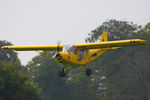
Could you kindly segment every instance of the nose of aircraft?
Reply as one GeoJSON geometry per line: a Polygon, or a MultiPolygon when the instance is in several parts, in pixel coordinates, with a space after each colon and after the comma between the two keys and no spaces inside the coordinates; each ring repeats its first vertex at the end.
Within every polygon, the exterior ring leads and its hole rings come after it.
{"type": "Polygon", "coordinates": [[[56,59],[57,61],[57,58],[61,57],[61,54],[59,53],[55,53],[52,57],[52,59],[56,59]]]}
{"type": "Polygon", "coordinates": [[[61,56],[60,53],[57,53],[55,57],[60,57],[61,56]]]}
{"type": "Polygon", "coordinates": [[[55,59],[59,61],[62,60],[62,57],[60,52],[55,54],[55,59]]]}

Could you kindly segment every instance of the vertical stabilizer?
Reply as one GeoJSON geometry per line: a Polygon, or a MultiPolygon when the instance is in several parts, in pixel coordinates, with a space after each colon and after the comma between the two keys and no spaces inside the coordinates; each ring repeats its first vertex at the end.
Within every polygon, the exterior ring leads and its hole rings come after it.
{"type": "Polygon", "coordinates": [[[104,31],[101,37],[100,42],[108,41],[108,38],[107,33],[108,32],[104,31]]]}

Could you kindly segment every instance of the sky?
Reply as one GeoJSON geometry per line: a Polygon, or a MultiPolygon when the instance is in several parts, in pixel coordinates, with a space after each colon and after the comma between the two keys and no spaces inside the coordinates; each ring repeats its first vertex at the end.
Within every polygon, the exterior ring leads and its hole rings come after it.
{"type": "MultiPolygon", "coordinates": [[[[131,21],[139,25],[146,25],[150,20],[150,0],[0,0],[0,40],[6,40],[10,42],[14,45],[55,45],[60,40],[62,44],[66,44],[85,43],[85,39],[91,31],[99,26],[104,22],[110,19],[122,20],[127,21],[131,21]]],[[[25,65],[34,57],[39,53],[35,51],[27,51],[25,52],[17,52],[22,64],[25,65]]]]}

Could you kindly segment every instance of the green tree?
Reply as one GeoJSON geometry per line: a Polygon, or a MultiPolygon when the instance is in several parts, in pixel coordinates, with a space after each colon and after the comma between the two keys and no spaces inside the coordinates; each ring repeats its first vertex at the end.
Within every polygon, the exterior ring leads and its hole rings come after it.
{"type": "Polygon", "coordinates": [[[90,32],[92,33],[88,33],[88,37],[84,40],[87,42],[94,42],[98,40],[103,32],[106,31],[108,32],[108,40],[117,40],[128,39],[129,37],[132,33],[136,33],[137,31],[141,29],[141,26],[137,25],[138,24],[133,24],[133,22],[122,21],[118,21],[114,19],[110,19],[112,20],[109,20],[105,22],[101,25],[95,29],[90,32]]]}
{"type": "Polygon", "coordinates": [[[35,82],[38,82],[39,86],[42,90],[42,98],[45,100],[65,100],[69,99],[72,100],[73,97],[69,96],[70,92],[69,94],[68,84],[67,86],[66,81],[69,78],[67,77],[63,78],[58,76],[58,71],[61,67],[61,65],[60,65],[51,58],[52,55],[51,52],[47,51],[43,51],[45,52],[41,52],[38,57],[33,58],[31,62],[28,62],[30,63],[26,66],[31,69],[30,70],[34,78],[35,82]]]}
{"type": "MultiPolygon", "coordinates": [[[[14,51],[10,50],[3,51],[5,50],[0,49],[0,82],[0,100],[41,100],[40,97],[40,91],[41,91],[38,87],[38,85],[34,83],[31,77],[31,75],[25,73],[25,71],[23,71],[27,68],[25,68],[21,65],[20,61],[17,56],[17,55],[14,51]]],[[[5,41],[1,41],[1,46],[6,45],[11,45],[11,43],[5,41]]]]}
{"type": "Polygon", "coordinates": [[[40,98],[40,90],[37,86],[37,85],[33,83],[29,77],[29,75],[22,74],[22,71],[18,70],[18,65],[14,63],[12,63],[0,62],[0,100],[42,100],[38,98],[40,98]]]}
{"type": "MultiPolygon", "coordinates": [[[[11,50],[6,50],[0,49],[0,61],[4,61],[8,62],[11,61],[15,62],[15,61],[20,59],[17,58],[17,53],[11,50]]],[[[0,41],[0,48],[3,46],[9,45],[13,45],[9,42],[5,41],[0,41]]],[[[21,61],[19,61],[19,62],[20,62],[21,61]]],[[[20,64],[21,66],[21,63],[20,64]]]]}
{"type": "Polygon", "coordinates": [[[91,77],[90,75],[90,77],[85,74],[85,69],[88,68],[90,67],[89,66],[80,66],[82,67],[71,69],[69,76],[70,74],[69,80],[67,81],[72,87],[73,94],[72,94],[75,98],[72,100],[98,100],[99,98],[99,94],[98,96],[97,89],[99,87],[97,87],[99,83],[103,83],[101,81],[101,77],[100,75],[95,73],[94,70],[94,68],[91,67],[94,67],[95,66],[90,66],[92,69],[93,73],[91,77]]]}
{"type": "Polygon", "coordinates": [[[71,67],[66,70],[68,70],[67,77],[61,77],[58,75],[58,71],[61,67],[61,65],[57,62],[51,59],[52,53],[48,51],[44,51],[39,54],[40,55],[32,59],[32,61],[26,66],[31,69],[30,70],[34,78],[35,82],[38,82],[39,86],[42,90],[42,98],[45,100],[67,100],[65,99],[74,100],[85,100],[98,99],[98,98],[95,87],[96,81],[98,84],[97,80],[94,80],[95,77],[90,78],[85,75],[85,68],[81,67],[74,68],[71,67]]]}
{"type": "MultiPolygon", "coordinates": [[[[123,48],[116,50],[109,51],[98,59],[93,62],[93,66],[100,66],[101,64],[100,71],[101,69],[106,77],[105,83],[106,89],[106,90],[100,94],[102,100],[145,100],[147,96],[146,95],[149,88],[149,75],[150,77],[149,69],[150,53],[149,43],[145,46],[129,47],[123,48]]],[[[102,25],[95,29],[97,31],[95,32],[92,31],[90,35],[86,40],[87,42],[97,41],[100,35],[96,35],[97,32],[101,32],[105,30],[109,32],[109,40],[120,39],[139,38],[143,39],[150,40],[149,29],[149,24],[145,26],[147,27],[142,28],[142,27],[135,24],[123,21],[111,20],[108,21],[103,23],[102,25]]]]}

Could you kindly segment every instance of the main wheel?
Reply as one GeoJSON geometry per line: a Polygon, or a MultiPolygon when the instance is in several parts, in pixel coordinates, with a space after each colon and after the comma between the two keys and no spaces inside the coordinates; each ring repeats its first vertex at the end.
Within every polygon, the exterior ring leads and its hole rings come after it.
{"type": "Polygon", "coordinates": [[[92,70],[88,68],[86,70],[86,74],[87,76],[91,76],[92,72],[92,70]]]}
{"type": "Polygon", "coordinates": [[[62,77],[66,76],[66,68],[64,66],[63,68],[59,70],[59,76],[62,77]]]}

